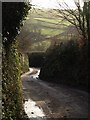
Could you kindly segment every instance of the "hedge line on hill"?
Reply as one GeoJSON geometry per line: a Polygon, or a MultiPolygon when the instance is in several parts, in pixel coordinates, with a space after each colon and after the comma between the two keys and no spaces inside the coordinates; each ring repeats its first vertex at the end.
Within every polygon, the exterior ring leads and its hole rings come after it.
{"type": "Polygon", "coordinates": [[[47,80],[51,82],[63,83],[69,85],[74,86],[78,86],[76,87],[82,88],[87,90],[88,88],[88,77],[87,62],[88,60],[86,51],[87,49],[87,47],[85,47],[81,49],[79,48],[77,43],[74,41],[72,40],[66,43],[63,43],[59,45],[56,45],[52,48],[50,48],[47,50],[45,60],[40,72],[40,76],[39,74],[40,79],[47,80]]]}

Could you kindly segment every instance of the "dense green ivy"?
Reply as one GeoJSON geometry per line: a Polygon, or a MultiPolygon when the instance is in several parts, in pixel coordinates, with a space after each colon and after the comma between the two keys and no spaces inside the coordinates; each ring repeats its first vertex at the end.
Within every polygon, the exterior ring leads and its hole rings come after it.
{"type": "Polygon", "coordinates": [[[18,53],[16,45],[17,47],[17,44],[15,43],[13,43],[10,48],[8,52],[8,54],[4,49],[3,52],[3,62],[2,60],[3,66],[2,70],[3,74],[3,77],[2,75],[3,79],[2,86],[3,87],[2,91],[3,95],[2,99],[3,103],[3,120],[11,120],[12,117],[12,120],[19,120],[17,119],[21,118],[23,112],[22,95],[22,87],[20,75],[21,72],[20,67],[21,67],[18,53]]]}
{"type": "Polygon", "coordinates": [[[2,86],[2,92],[3,94],[2,99],[3,103],[3,107],[2,114],[3,112],[2,119],[5,120],[20,120],[23,116],[23,104],[22,89],[22,85],[20,76],[21,74],[21,63],[19,54],[18,54],[16,37],[18,33],[19,33],[24,21],[26,16],[28,13],[28,11],[30,8],[29,4],[24,2],[3,2],[2,5],[2,38],[3,46],[2,63],[2,79],[3,77],[2,86]]]}

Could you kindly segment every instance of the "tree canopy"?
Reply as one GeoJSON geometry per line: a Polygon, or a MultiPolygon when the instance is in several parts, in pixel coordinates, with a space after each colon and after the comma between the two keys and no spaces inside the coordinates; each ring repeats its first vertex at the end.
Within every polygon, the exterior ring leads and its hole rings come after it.
{"type": "Polygon", "coordinates": [[[29,3],[21,2],[3,2],[2,9],[2,27],[3,41],[3,45],[6,46],[7,46],[11,43],[12,43],[13,40],[15,40],[16,35],[19,34],[21,26],[23,25],[23,19],[24,21],[26,16],[28,12],[28,11],[30,8],[29,4],[28,6],[29,3]]]}

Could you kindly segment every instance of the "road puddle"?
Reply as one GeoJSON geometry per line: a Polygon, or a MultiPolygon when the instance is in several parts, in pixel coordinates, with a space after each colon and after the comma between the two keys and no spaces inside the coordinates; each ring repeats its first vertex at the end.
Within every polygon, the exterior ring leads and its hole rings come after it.
{"type": "Polygon", "coordinates": [[[36,104],[36,102],[30,99],[27,100],[29,101],[25,101],[24,106],[25,111],[28,117],[31,118],[36,118],[41,117],[42,119],[45,115],[41,107],[40,109],[36,104]]]}

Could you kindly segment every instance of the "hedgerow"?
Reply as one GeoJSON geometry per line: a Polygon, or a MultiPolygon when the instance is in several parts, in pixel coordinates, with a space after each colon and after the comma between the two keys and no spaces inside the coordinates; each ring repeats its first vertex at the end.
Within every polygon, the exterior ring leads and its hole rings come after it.
{"type": "Polygon", "coordinates": [[[20,66],[21,67],[19,56],[17,49],[17,44],[14,42],[9,48],[8,52],[3,49],[3,54],[2,65],[3,63],[2,71],[3,75],[2,76],[3,80],[2,85],[2,95],[3,107],[2,111],[3,115],[3,120],[17,120],[22,117],[23,112],[22,99],[23,99],[22,94],[22,85],[20,76],[21,72],[20,66]]]}
{"type": "Polygon", "coordinates": [[[20,32],[20,30],[23,25],[24,20],[27,15],[30,8],[29,4],[25,2],[3,2],[2,5],[2,40],[3,46],[2,63],[2,98],[3,105],[2,114],[2,119],[5,120],[20,120],[23,116],[23,104],[22,89],[22,85],[20,76],[21,74],[21,67],[20,60],[17,48],[17,42],[16,37],[20,32]]]}
{"type": "Polygon", "coordinates": [[[81,49],[78,46],[77,42],[76,42],[72,40],[66,43],[64,43],[60,45],[56,45],[51,48],[50,48],[47,50],[45,60],[40,72],[40,75],[39,75],[42,80],[47,80],[51,82],[55,82],[69,85],[73,86],[77,86],[79,88],[88,90],[88,73],[87,66],[88,60],[87,56],[86,49],[85,47],[81,49]]]}

